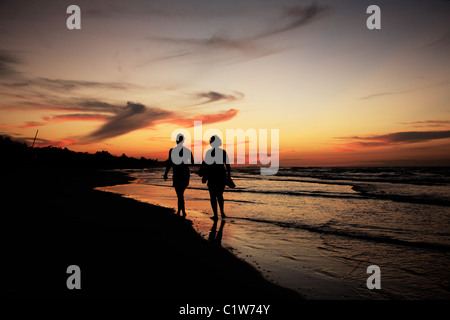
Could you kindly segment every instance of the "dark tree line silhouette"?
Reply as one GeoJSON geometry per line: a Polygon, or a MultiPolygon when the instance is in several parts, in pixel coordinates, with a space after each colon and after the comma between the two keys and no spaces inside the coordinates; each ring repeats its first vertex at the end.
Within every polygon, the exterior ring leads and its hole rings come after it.
{"type": "Polygon", "coordinates": [[[0,136],[0,162],[11,165],[34,165],[54,167],[67,167],[84,168],[107,169],[114,169],[143,168],[164,166],[166,162],[161,162],[155,159],[129,157],[123,154],[120,157],[112,155],[106,151],[99,151],[95,153],[77,152],[65,148],[48,146],[49,147],[32,147],[23,142],[17,141],[8,136],[0,136]]]}

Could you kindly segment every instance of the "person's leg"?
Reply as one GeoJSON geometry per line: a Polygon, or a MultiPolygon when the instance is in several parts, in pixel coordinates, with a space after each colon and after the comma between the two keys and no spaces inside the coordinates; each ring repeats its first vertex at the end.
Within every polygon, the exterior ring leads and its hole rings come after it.
{"type": "Polygon", "coordinates": [[[180,215],[180,205],[179,207],[180,203],[180,198],[179,193],[177,188],[175,188],[175,189],[177,196],[177,213],[175,214],[180,215]]]}
{"type": "Polygon", "coordinates": [[[187,187],[183,187],[182,192],[181,190],[182,202],[182,208],[181,206],[182,213],[184,217],[186,216],[185,205],[184,197],[184,193],[187,187]]]}
{"type": "Polygon", "coordinates": [[[221,214],[222,218],[225,218],[226,216],[224,212],[224,201],[223,194],[222,192],[217,195],[217,201],[218,201],[221,214]]]}
{"type": "Polygon", "coordinates": [[[210,197],[211,206],[214,214],[214,218],[216,218],[218,217],[217,212],[217,203],[216,194],[214,189],[210,187],[209,189],[210,197]]]}
{"type": "Polygon", "coordinates": [[[175,188],[178,200],[178,206],[177,215],[180,215],[181,210],[182,211],[184,216],[185,215],[186,215],[185,211],[184,202],[184,192],[185,188],[179,187],[177,187],[175,188]]]}

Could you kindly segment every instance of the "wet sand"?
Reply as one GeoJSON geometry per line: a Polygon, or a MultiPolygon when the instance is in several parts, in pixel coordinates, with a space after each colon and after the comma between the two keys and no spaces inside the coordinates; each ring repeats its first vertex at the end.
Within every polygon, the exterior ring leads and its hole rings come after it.
{"type": "Polygon", "coordinates": [[[2,269],[4,279],[1,290],[3,296],[10,298],[51,299],[102,299],[129,298],[161,300],[183,303],[198,301],[230,302],[237,301],[263,301],[267,302],[290,301],[291,306],[301,301],[302,297],[293,291],[276,285],[268,281],[254,268],[215,243],[206,240],[196,233],[189,221],[174,215],[173,210],[121,197],[120,195],[93,190],[94,187],[127,183],[131,178],[117,172],[103,172],[95,170],[33,167],[4,167],[2,174],[2,213],[1,234],[4,251],[2,269]],[[66,286],[67,275],[66,270],[69,265],[78,265],[81,270],[81,290],[69,290],[66,286]]]}

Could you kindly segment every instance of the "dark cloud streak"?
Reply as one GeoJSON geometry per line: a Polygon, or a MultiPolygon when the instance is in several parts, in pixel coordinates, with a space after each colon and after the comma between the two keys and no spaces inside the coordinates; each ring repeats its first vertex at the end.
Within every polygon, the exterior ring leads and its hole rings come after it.
{"type": "Polygon", "coordinates": [[[450,120],[427,120],[425,121],[421,121],[405,122],[399,123],[405,125],[410,125],[414,127],[437,127],[450,126],[450,120]]]}
{"type": "MultiPolygon", "coordinates": [[[[126,106],[121,108],[114,116],[95,119],[108,121],[92,133],[78,140],[80,144],[86,144],[96,142],[126,134],[136,130],[150,127],[162,123],[180,125],[186,127],[192,127],[195,121],[201,121],[205,124],[209,124],[227,121],[235,117],[240,111],[233,109],[213,114],[208,114],[196,116],[188,116],[170,111],[164,110],[159,108],[147,107],[140,103],[128,102],[126,106]]],[[[82,120],[80,119],[70,119],[76,115],[65,115],[63,118],[68,121],[73,120],[82,120]]],[[[91,115],[83,115],[83,117],[88,117],[91,115]]]]}
{"type": "Polygon", "coordinates": [[[450,32],[446,32],[439,38],[434,41],[427,44],[421,47],[423,49],[430,49],[438,47],[446,47],[450,45],[450,32]]]}
{"type": "Polygon", "coordinates": [[[89,143],[94,141],[98,141],[122,135],[133,131],[139,129],[150,126],[153,123],[158,120],[166,118],[171,115],[171,112],[156,108],[148,108],[139,103],[127,102],[127,105],[119,112],[114,116],[110,118],[108,122],[103,125],[98,129],[82,139],[80,142],[89,143]]]}
{"type": "Polygon", "coordinates": [[[450,82],[449,80],[444,80],[438,82],[414,88],[402,90],[392,91],[381,92],[368,95],[360,98],[359,100],[367,100],[376,98],[384,96],[397,95],[409,93],[414,92],[420,90],[428,89],[448,85],[450,82]]]}
{"type": "Polygon", "coordinates": [[[285,8],[278,21],[272,21],[268,23],[269,27],[265,30],[250,36],[239,38],[234,38],[216,33],[208,38],[199,39],[187,38],[150,37],[149,39],[164,42],[186,46],[191,46],[193,50],[170,55],[157,60],[170,59],[195,54],[214,49],[233,50],[256,57],[260,57],[271,53],[278,52],[278,50],[269,50],[258,44],[257,42],[283,33],[297,29],[306,25],[317,19],[323,13],[327,11],[328,7],[315,4],[304,6],[300,6],[285,8]],[[275,26],[281,21],[281,26],[275,26]]]}
{"type": "Polygon", "coordinates": [[[400,91],[393,91],[381,92],[368,95],[360,98],[360,100],[367,100],[384,96],[396,95],[408,93],[414,91],[412,90],[404,90],[400,91]]]}
{"type": "Polygon", "coordinates": [[[415,131],[397,132],[380,135],[376,135],[365,137],[354,136],[350,137],[339,137],[335,139],[346,141],[342,144],[337,144],[334,148],[346,151],[354,151],[351,149],[360,148],[380,147],[400,145],[423,142],[426,142],[434,140],[446,139],[450,138],[450,129],[445,131],[415,131]]]}
{"type": "Polygon", "coordinates": [[[320,6],[316,4],[311,4],[311,5],[303,7],[298,6],[294,7],[286,8],[282,16],[282,20],[291,20],[285,26],[269,31],[260,35],[259,37],[265,37],[275,35],[292,30],[299,28],[310,23],[316,19],[322,14],[328,10],[328,6],[320,6]]]}
{"type": "Polygon", "coordinates": [[[91,113],[77,113],[75,114],[65,114],[50,116],[43,117],[43,121],[44,120],[48,122],[55,122],[76,121],[107,121],[110,117],[110,115],[91,113]]]}
{"type": "Polygon", "coordinates": [[[243,99],[244,95],[243,93],[237,92],[236,91],[235,95],[230,95],[219,93],[215,91],[211,91],[207,92],[203,92],[195,94],[195,97],[201,99],[207,99],[207,101],[199,104],[204,104],[211,103],[223,100],[226,101],[235,101],[243,99]]]}
{"type": "Polygon", "coordinates": [[[3,86],[11,88],[20,88],[37,87],[41,89],[63,91],[71,91],[79,89],[83,89],[87,88],[98,89],[125,90],[136,88],[142,88],[132,84],[123,83],[105,82],[85,81],[79,80],[51,79],[47,78],[23,78],[19,79],[16,79],[2,84],[3,86]]]}
{"type": "Polygon", "coordinates": [[[0,50],[0,79],[7,77],[11,77],[12,76],[17,75],[20,73],[12,66],[18,65],[21,61],[18,57],[5,50],[0,50]]]}

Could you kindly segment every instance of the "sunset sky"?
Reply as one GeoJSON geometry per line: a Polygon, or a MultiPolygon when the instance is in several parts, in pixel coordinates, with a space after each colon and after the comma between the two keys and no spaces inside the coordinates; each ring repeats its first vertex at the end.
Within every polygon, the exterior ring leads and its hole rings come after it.
{"type": "Polygon", "coordinates": [[[141,156],[164,160],[174,143],[170,138],[176,128],[192,130],[195,119],[203,121],[203,131],[214,127],[225,134],[225,129],[279,129],[280,164],[290,166],[351,165],[450,165],[450,1],[438,0],[377,1],[349,0],[329,1],[259,0],[107,1],[64,0],[45,1],[2,0],[0,4],[0,134],[31,143],[38,128],[39,132],[36,144],[67,147],[71,150],[93,152],[104,149],[116,155],[141,156]],[[81,30],[68,30],[66,7],[76,3],[81,9],[81,30]],[[366,8],[373,3],[381,8],[381,30],[368,30],[366,8]]]}

